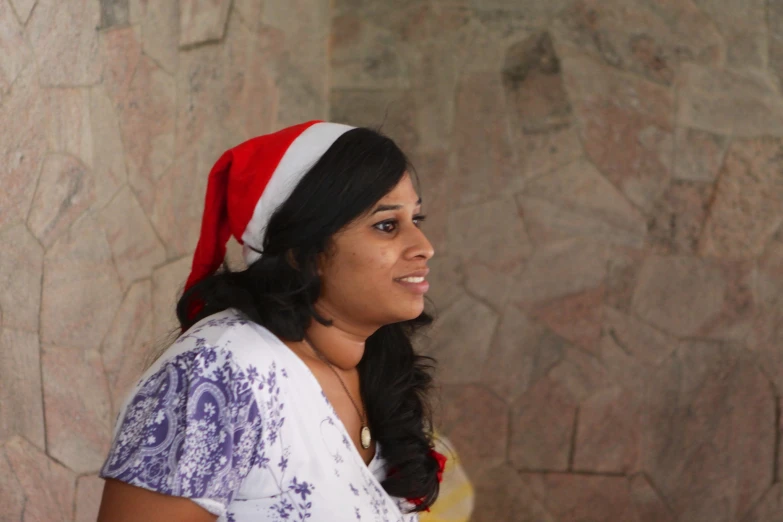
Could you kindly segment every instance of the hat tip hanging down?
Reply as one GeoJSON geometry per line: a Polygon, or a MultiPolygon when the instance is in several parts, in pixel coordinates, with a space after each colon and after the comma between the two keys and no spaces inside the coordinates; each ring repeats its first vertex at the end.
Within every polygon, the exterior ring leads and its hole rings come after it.
{"type": "Polygon", "coordinates": [[[258,259],[267,225],[277,208],[284,203],[307,172],[344,133],[354,128],[347,125],[313,120],[247,140],[223,153],[209,173],[199,240],[193,257],[192,268],[185,286],[186,290],[218,270],[225,257],[227,243],[232,234],[243,246],[243,256],[248,266],[258,259]]]}

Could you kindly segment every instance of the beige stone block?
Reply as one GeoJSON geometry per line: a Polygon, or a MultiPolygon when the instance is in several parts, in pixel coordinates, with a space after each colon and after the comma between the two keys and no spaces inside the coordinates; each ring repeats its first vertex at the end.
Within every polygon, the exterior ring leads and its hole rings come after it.
{"type": "MultiPolygon", "coordinates": [[[[131,190],[125,186],[115,197],[100,214],[100,221],[111,249],[123,289],[126,290],[131,283],[139,279],[149,277],[155,267],[163,263],[166,259],[164,247],[156,235],[149,221],[131,190]]],[[[180,193],[189,193],[184,184],[180,189],[180,193]]],[[[198,221],[194,219],[193,224],[194,229],[198,221]]]]}
{"type": "Polygon", "coordinates": [[[98,34],[96,30],[100,23],[100,2],[81,0],[69,2],[63,2],[56,0],[39,0],[26,26],[26,35],[34,50],[40,74],[41,84],[49,86],[82,86],[93,85],[101,80],[101,62],[98,58],[99,53],[98,34]]]}
{"type": "Polygon", "coordinates": [[[693,341],[681,344],[677,352],[654,372],[644,397],[641,419],[641,464],[679,520],[712,520],[718,522],[740,520],[761,497],[772,482],[776,430],[775,421],[775,398],[770,384],[751,359],[738,346],[693,341]]]}
{"type": "Polygon", "coordinates": [[[485,360],[498,319],[496,313],[482,303],[468,296],[463,296],[440,313],[431,331],[428,335],[433,341],[426,348],[426,354],[434,357],[439,362],[437,377],[439,382],[451,384],[476,382],[479,378],[477,371],[485,360]]]}
{"type": "Polygon", "coordinates": [[[23,68],[33,61],[33,55],[32,50],[24,37],[23,29],[14,15],[13,9],[7,1],[0,5],[0,43],[0,93],[6,91],[14,82],[23,68]]]}
{"type": "Polygon", "coordinates": [[[80,476],[76,486],[75,509],[75,517],[74,522],[93,522],[97,520],[105,481],[96,475],[80,476]]]}
{"type": "Polygon", "coordinates": [[[718,29],[723,36],[726,43],[726,65],[731,68],[740,69],[764,69],[767,64],[767,41],[769,33],[767,29],[767,5],[771,3],[764,0],[750,0],[739,4],[731,2],[723,2],[719,0],[694,0],[695,4],[714,21],[718,29]]]}
{"type": "Polygon", "coordinates": [[[673,179],[698,182],[713,182],[717,177],[723,161],[728,142],[727,137],[695,129],[679,127],[675,131],[675,159],[673,173],[673,179]]]}
{"type": "Polygon", "coordinates": [[[686,337],[696,334],[721,311],[727,286],[723,275],[719,269],[700,259],[685,256],[669,257],[654,256],[647,260],[641,270],[632,303],[633,312],[644,321],[676,336],[686,337]]]}
{"type": "Polygon", "coordinates": [[[0,259],[0,322],[4,327],[38,333],[40,306],[41,286],[43,267],[43,250],[35,239],[22,224],[5,229],[0,235],[0,244],[4,245],[3,254],[0,259]]]}
{"type": "Polygon", "coordinates": [[[225,34],[226,24],[231,4],[230,0],[179,0],[180,24],[180,31],[179,42],[180,46],[190,46],[202,43],[221,40],[225,34]]]}
{"type": "Polygon", "coordinates": [[[115,418],[125,397],[142,374],[152,353],[152,282],[144,279],[132,285],[127,292],[102,345],[102,359],[110,390],[112,406],[111,419],[115,418]]]}
{"type": "Polygon", "coordinates": [[[548,374],[551,369],[562,359],[568,344],[564,339],[554,334],[545,327],[531,319],[514,306],[508,305],[504,311],[498,326],[498,330],[493,339],[481,372],[482,382],[499,396],[511,401],[515,400],[548,374]]]}
{"type": "Polygon", "coordinates": [[[631,202],[644,211],[648,211],[668,185],[673,162],[674,140],[673,131],[674,97],[671,89],[629,74],[625,74],[610,66],[598,64],[589,59],[565,57],[561,61],[566,88],[569,94],[585,151],[593,163],[631,202]]]}
{"type": "Polygon", "coordinates": [[[109,451],[111,431],[111,408],[108,385],[98,351],[81,347],[75,348],[53,345],[44,345],[42,352],[42,368],[47,437],[47,449],[51,455],[78,473],[89,473],[99,471],[109,451]]]}
{"type": "Polygon", "coordinates": [[[635,507],[640,522],[675,522],[676,518],[645,475],[641,474],[636,474],[630,478],[630,487],[631,497],[635,507]]]}
{"type": "Polygon", "coordinates": [[[11,522],[21,521],[24,512],[25,500],[24,494],[21,485],[13,471],[5,453],[4,446],[0,443],[0,501],[4,507],[4,517],[11,522]]]}
{"type": "Polygon", "coordinates": [[[51,106],[50,119],[52,137],[53,151],[71,154],[77,158],[88,167],[92,167],[94,150],[90,111],[90,89],[82,88],[54,88],[47,90],[51,106]]]}
{"type": "Polygon", "coordinates": [[[576,346],[590,352],[596,352],[601,330],[601,325],[603,317],[604,288],[600,287],[543,303],[530,310],[531,316],[547,326],[555,333],[576,346]]]}
{"type": "Polygon", "coordinates": [[[476,484],[476,506],[470,520],[474,522],[495,522],[501,520],[513,520],[519,522],[555,522],[555,518],[545,510],[540,501],[534,497],[532,493],[520,477],[518,472],[506,463],[493,469],[488,470],[478,477],[476,484]]]}
{"type": "Polygon", "coordinates": [[[0,379],[0,441],[19,434],[40,447],[45,447],[44,418],[38,336],[37,334],[13,330],[6,327],[0,330],[0,379]]]}
{"type": "Polygon", "coordinates": [[[158,63],[163,69],[172,74],[177,70],[178,60],[179,30],[179,11],[178,0],[131,0],[129,7],[133,21],[141,24],[142,47],[145,53],[158,63]]]}
{"type": "Polygon", "coordinates": [[[714,187],[712,183],[696,182],[674,180],[655,204],[647,225],[649,234],[648,242],[659,254],[692,254],[696,252],[713,195],[714,187]]]}
{"type": "Polygon", "coordinates": [[[16,122],[14,126],[4,125],[0,126],[0,155],[4,166],[0,171],[0,186],[4,187],[0,194],[0,228],[17,221],[24,221],[28,213],[34,194],[41,164],[48,148],[50,107],[46,95],[38,86],[38,78],[35,67],[27,67],[21,72],[8,96],[3,96],[3,102],[0,106],[0,122],[16,122]]]}
{"type": "Polygon", "coordinates": [[[19,19],[22,24],[26,24],[27,20],[28,20],[31,13],[37,2],[37,0],[10,0],[11,5],[13,6],[19,19]]]}
{"type": "Polygon", "coordinates": [[[783,151],[783,143],[780,139],[767,137],[749,140],[736,141],[729,149],[712,202],[699,247],[700,254],[735,259],[751,259],[760,255],[769,241],[783,223],[783,177],[781,173],[781,155],[783,151]]]}
{"type": "Polygon", "coordinates": [[[783,511],[783,484],[778,482],[774,484],[769,488],[760,501],[748,514],[743,520],[743,522],[775,522],[783,511]]]}
{"type": "Polygon", "coordinates": [[[476,73],[464,75],[458,87],[456,102],[455,131],[453,143],[455,172],[451,177],[450,198],[457,207],[515,193],[521,189],[524,179],[517,152],[512,145],[511,133],[508,118],[508,108],[504,100],[504,95],[501,83],[486,81],[488,72],[476,73]]]}
{"type": "Polygon", "coordinates": [[[471,384],[462,386],[444,386],[441,390],[442,411],[437,429],[449,438],[456,450],[468,476],[475,477],[485,469],[494,467],[505,462],[508,440],[508,408],[501,399],[480,385],[471,384]]]}
{"type": "Polygon", "coordinates": [[[652,81],[667,84],[672,83],[680,64],[691,62],[713,65],[721,64],[725,55],[725,44],[713,21],[690,0],[661,2],[651,2],[644,0],[583,0],[575,2],[558,16],[552,26],[552,30],[558,54],[588,56],[613,67],[641,75],[652,81]]]}
{"type": "Polygon", "coordinates": [[[59,154],[50,154],[45,159],[41,170],[38,187],[33,201],[28,221],[29,228],[46,249],[64,234],[77,219],[90,207],[94,200],[94,185],[92,173],[83,163],[69,155],[59,154]]]}
{"type": "Polygon", "coordinates": [[[14,437],[5,444],[6,457],[21,486],[21,490],[26,498],[35,500],[25,502],[24,515],[24,520],[38,521],[69,522],[72,518],[76,475],[74,473],[51,459],[39,449],[20,437],[14,437]]]}
{"type": "Polygon", "coordinates": [[[677,123],[682,126],[695,128],[714,133],[744,137],[770,135],[783,136],[783,101],[772,78],[763,72],[740,72],[710,68],[692,64],[686,64],[681,67],[677,80],[677,123]]]}
{"type": "Polygon", "coordinates": [[[98,349],[122,298],[120,283],[111,256],[110,247],[94,215],[86,214],[55,242],[46,254],[44,261],[44,278],[41,311],[41,334],[43,343],[67,346],[78,346],[84,349],[98,349]]]}
{"type": "Polygon", "coordinates": [[[569,346],[564,351],[562,356],[549,372],[548,377],[568,391],[571,396],[581,403],[585,401],[593,395],[609,388],[614,384],[598,356],[578,348],[569,346]]]}
{"type": "Polygon", "coordinates": [[[546,174],[556,169],[564,166],[579,158],[584,153],[577,129],[572,125],[567,127],[543,133],[527,134],[522,135],[517,138],[517,146],[524,151],[523,155],[525,164],[525,179],[532,179],[546,174]]]}
{"type": "Polygon", "coordinates": [[[527,471],[564,471],[569,468],[572,442],[578,404],[568,391],[550,378],[542,378],[515,402],[512,408],[509,459],[516,468],[527,471]]]}
{"type": "Polygon", "coordinates": [[[125,155],[118,121],[114,106],[108,95],[104,86],[100,85],[90,90],[90,111],[91,125],[94,142],[92,163],[93,167],[93,180],[95,197],[93,207],[97,209],[103,209],[127,180],[127,170],[125,162],[125,155]]]}
{"type": "Polygon", "coordinates": [[[604,242],[639,247],[645,243],[646,225],[644,216],[628,202],[621,192],[597,171],[588,161],[580,160],[528,182],[523,193],[518,198],[523,217],[535,244],[575,237],[590,237],[604,242]]]}
{"type": "Polygon", "coordinates": [[[155,270],[152,277],[153,315],[153,343],[163,342],[166,337],[175,333],[179,335],[179,324],[176,317],[176,304],[184,289],[185,284],[190,273],[192,262],[191,256],[186,256],[178,260],[170,263],[155,270]]]}

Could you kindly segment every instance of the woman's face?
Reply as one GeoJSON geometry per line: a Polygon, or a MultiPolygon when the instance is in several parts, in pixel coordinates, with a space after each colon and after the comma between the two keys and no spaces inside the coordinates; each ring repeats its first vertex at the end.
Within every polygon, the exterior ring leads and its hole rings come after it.
{"type": "Polygon", "coordinates": [[[424,306],[424,296],[429,286],[426,280],[428,260],[434,255],[433,247],[420,228],[423,218],[421,214],[421,201],[413,186],[410,176],[406,174],[395,188],[384,197],[366,214],[336,233],[332,239],[332,249],[320,264],[323,291],[316,305],[326,318],[373,329],[388,324],[413,319],[422,313],[424,306]]]}

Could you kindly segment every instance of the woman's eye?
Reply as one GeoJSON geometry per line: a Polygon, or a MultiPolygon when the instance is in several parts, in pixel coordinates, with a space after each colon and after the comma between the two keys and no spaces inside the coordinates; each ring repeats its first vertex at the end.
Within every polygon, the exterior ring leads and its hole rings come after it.
{"type": "Polygon", "coordinates": [[[393,232],[396,228],[396,221],[385,221],[375,225],[375,228],[383,232],[389,233],[393,232]]]}
{"type": "Polygon", "coordinates": [[[419,227],[424,223],[426,219],[426,215],[418,215],[413,218],[413,220],[414,224],[418,227],[419,227]]]}

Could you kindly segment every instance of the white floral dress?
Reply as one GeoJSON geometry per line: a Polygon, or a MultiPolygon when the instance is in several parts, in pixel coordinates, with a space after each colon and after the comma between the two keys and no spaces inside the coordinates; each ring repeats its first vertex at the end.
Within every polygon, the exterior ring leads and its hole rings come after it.
{"type": "Polygon", "coordinates": [[[143,375],[125,401],[117,420],[111,449],[100,475],[161,493],[189,498],[226,522],[360,520],[378,522],[417,522],[417,514],[403,514],[411,506],[407,501],[390,497],[379,484],[386,472],[379,446],[368,468],[310,370],[292,351],[268,330],[245,319],[233,309],[203,319],[182,335],[143,375]]]}

